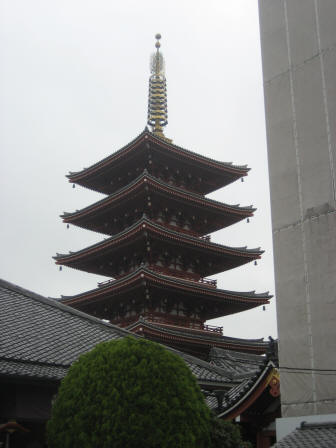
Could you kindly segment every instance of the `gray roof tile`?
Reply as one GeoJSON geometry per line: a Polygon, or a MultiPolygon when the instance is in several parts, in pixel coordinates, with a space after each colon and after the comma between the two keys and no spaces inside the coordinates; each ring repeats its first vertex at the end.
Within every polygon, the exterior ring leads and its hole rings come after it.
{"type": "Polygon", "coordinates": [[[217,366],[223,368],[224,370],[236,375],[240,375],[257,373],[260,369],[260,366],[265,366],[268,360],[265,356],[246,353],[239,352],[220,348],[213,347],[210,352],[210,361],[217,366]]]}
{"type": "MultiPolygon", "coordinates": [[[[62,304],[54,300],[45,298],[0,279],[0,376],[22,377],[49,380],[59,380],[64,377],[69,366],[82,354],[92,349],[97,343],[130,335],[136,336],[129,332],[113,325],[62,304]]],[[[230,379],[224,370],[199,359],[166,347],[170,350],[182,356],[189,367],[200,383],[216,383],[217,387],[230,385],[230,379]]]]}
{"type": "Polygon", "coordinates": [[[336,422],[314,423],[307,423],[303,422],[300,427],[296,429],[272,446],[275,448],[311,448],[315,447],[324,448],[336,448],[336,422]]]}

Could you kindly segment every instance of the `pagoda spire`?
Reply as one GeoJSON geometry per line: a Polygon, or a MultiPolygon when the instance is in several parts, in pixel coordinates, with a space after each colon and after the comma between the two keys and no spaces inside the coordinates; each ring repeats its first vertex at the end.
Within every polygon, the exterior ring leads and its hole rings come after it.
{"type": "Polygon", "coordinates": [[[163,139],[168,140],[163,133],[163,127],[167,125],[168,121],[167,103],[166,82],[164,71],[164,60],[161,52],[160,51],[160,43],[161,35],[156,33],[156,42],[155,44],[156,50],[152,55],[150,64],[151,74],[149,80],[148,116],[147,122],[150,127],[153,134],[163,139]]]}

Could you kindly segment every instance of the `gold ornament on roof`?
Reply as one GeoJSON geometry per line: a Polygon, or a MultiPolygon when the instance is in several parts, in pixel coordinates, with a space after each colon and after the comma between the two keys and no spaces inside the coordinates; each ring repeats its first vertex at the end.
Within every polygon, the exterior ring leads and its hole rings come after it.
{"type": "Polygon", "coordinates": [[[151,75],[149,79],[148,117],[147,123],[150,127],[153,134],[163,139],[168,140],[163,133],[163,127],[167,125],[168,121],[167,103],[166,82],[164,71],[164,60],[162,54],[159,50],[161,45],[160,43],[161,35],[157,33],[155,37],[157,40],[155,44],[156,50],[157,51],[152,54],[150,62],[150,67],[151,75]]]}

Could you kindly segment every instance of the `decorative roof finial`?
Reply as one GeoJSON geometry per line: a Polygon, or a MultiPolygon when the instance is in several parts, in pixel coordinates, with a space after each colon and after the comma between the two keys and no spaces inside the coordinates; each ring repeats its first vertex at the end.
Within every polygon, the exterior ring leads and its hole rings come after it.
{"type": "Polygon", "coordinates": [[[163,133],[163,127],[167,125],[168,121],[167,104],[166,81],[164,73],[164,60],[162,54],[159,50],[161,45],[160,43],[161,35],[157,33],[155,37],[157,40],[155,44],[156,52],[152,54],[150,66],[151,74],[149,81],[148,115],[148,119],[147,123],[151,126],[153,134],[163,139],[168,140],[163,133]]]}

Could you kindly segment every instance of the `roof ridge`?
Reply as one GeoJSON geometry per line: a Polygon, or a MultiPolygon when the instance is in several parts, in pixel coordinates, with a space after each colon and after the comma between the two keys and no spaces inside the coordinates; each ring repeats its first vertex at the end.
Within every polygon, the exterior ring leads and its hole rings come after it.
{"type": "Polygon", "coordinates": [[[335,421],[319,422],[312,422],[302,421],[299,428],[298,426],[296,429],[301,430],[307,430],[314,429],[325,428],[329,427],[332,428],[336,428],[336,419],[335,421]]]}
{"type": "Polygon", "coordinates": [[[36,360],[30,360],[32,359],[27,360],[22,358],[10,357],[0,355],[0,360],[18,363],[25,364],[32,364],[42,366],[59,367],[63,368],[67,368],[69,367],[69,363],[63,364],[65,363],[48,362],[36,360]]]}

